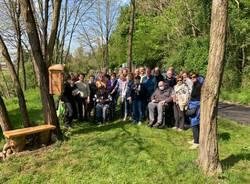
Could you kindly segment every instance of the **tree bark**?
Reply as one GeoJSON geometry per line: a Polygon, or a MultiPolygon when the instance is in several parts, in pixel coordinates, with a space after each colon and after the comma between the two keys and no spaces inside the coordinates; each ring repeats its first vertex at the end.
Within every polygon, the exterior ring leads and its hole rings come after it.
{"type": "Polygon", "coordinates": [[[49,41],[48,50],[48,55],[47,68],[52,62],[53,58],[53,54],[55,43],[57,37],[58,27],[60,17],[61,3],[63,1],[59,0],[55,0],[54,3],[52,22],[52,27],[49,41]]]}
{"type": "Polygon", "coordinates": [[[104,66],[107,67],[109,66],[109,42],[110,26],[110,0],[106,0],[106,27],[105,42],[105,51],[104,55],[105,53],[104,57],[105,55],[104,62],[104,66]]]}
{"type": "Polygon", "coordinates": [[[25,99],[23,91],[21,87],[21,85],[18,77],[13,63],[11,60],[9,53],[5,44],[0,34],[0,47],[2,54],[6,61],[7,65],[8,68],[12,79],[15,87],[19,102],[19,105],[23,121],[24,127],[29,127],[30,125],[30,121],[28,113],[25,99]]]}
{"type": "Polygon", "coordinates": [[[221,84],[224,68],[224,60],[226,37],[227,18],[227,14],[228,0],[213,0],[212,7],[211,23],[210,36],[210,45],[208,66],[206,78],[204,85],[202,89],[201,106],[201,119],[200,142],[199,159],[199,163],[205,174],[209,175],[213,175],[222,172],[221,165],[219,161],[218,145],[217,138],[217,119],[218,103],[219,95],[221,84]]]}
{"type": "Polygon", "coordinates": [[[0,124],[2,131],[7,131],[12,129],[12,128],[9,118],[6,108],[6,107],[3,100],[1,96],[0,97],[0,124]]]}
{"type": "Polygon", "coordinates": [[[134,27],[135,11],[135,0],[131,0],[131,7],[130,22],[129,26],[128,39],[128,50],[127,54],[128,56],[128,62],[127,60],[129,72],[132,72],[132,55],[133,37],[134,27]]]}
{"type": "Polygon", "coordinates": [[[20,55],[22,71],[23,83],[23,90],[26,90],[27,88],[27,82],[26,71],[25,66],[24,55],[23,46],[21,45],[20,55]]]}
{"type": "MultiPolygon", "coordinates": [[[[60,128],[59,121],[56,114],[55,104],[54,103],[53,96],[49,94],[49,78],[47,65],[44,61],[43,55],[42,54],[42,50],[40,45],[38,32],[34,16],[31,5],[30,0],[22,0],[21,2],[22,14],[24,21],[29,41],[29,42],[31,46],[32,55],[34,58],[34,63],[38,73],[40,81],[39,84],[43,108],[45,123],[49,124],[53,124],[57,127],[56,132],[58,138],[62,138],[62,133],[60,128]]],[[[56,0],[54,4],[58,3],[58,0],[56,0]]],[[[60,9],[56,8],[56,4],[55,7],[58,11],[60,11],[60,9]]],[[[60,14],[55,13],[58,15],[60,14]]],[[[50,47],[53,48],[55,47],[50,47]]],[[[51,50],[50,53],[51,55],[51,50]]]]}

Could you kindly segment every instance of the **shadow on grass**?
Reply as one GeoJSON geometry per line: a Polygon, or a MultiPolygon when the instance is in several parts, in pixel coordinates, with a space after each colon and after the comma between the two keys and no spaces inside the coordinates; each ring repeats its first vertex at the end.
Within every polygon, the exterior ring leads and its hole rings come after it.
{"type": "Polygon", "coordinates": [[[230,134],[227,132],[222,132],[224,133],[219,133],[218,135],[218,139],[224,141],[229,141],[231,138],[230,134]]]}
{"type": "Polygon", "coordinates": [[[226,158],[222,160],[221,161],[223,168],[226,170],[230,169],[232,167],[239,162],[239,161],[244,160],[250,161],[250,153],[242,153],[235,155],[233,154],[226,158]]]}
{"type": "Polygon", "coordinates": [[[112,129],[122,128],[123,127],[127,124],[129,124],[129,122],[117,122],[115,123],[109,123],[99,126],[98,126],[95,124],[90,124],[89,123],[90,127],[86,127],[78,129],[74,131],[73,129],[72,134],[72,135],[79,134],[87,134],[93,132],[103,132],[108,131],[112,129]]]}

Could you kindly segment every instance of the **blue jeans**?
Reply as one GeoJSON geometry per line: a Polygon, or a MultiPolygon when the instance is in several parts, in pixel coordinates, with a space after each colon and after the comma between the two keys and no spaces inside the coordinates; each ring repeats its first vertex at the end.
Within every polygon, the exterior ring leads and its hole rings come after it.
{"type": "Polygon", "coordinates": [[[125,101],[120,103],[121,107],[121,118],[122,118],[126,117],[131,116],[131,110],[132,112],[131,107],[131,103],[130,105],[129,100],[123,100],[125,101]]]}
{"type": "Polygon", "coordinates": [[[96,106],[96,117],[98,121],[103,121],[101,122],[106,121],[108,120],[107,114],[108,116],[108,112],[109,106],[108,104],[104,104],[98,103],[96,106]]]}
{"type": "Polygon", "coordinates": [[[143,117],[143,103],[144,105],[143,101],[137,100],[133,100],[133,120],[136,122],[142,121],[143,117]]]}

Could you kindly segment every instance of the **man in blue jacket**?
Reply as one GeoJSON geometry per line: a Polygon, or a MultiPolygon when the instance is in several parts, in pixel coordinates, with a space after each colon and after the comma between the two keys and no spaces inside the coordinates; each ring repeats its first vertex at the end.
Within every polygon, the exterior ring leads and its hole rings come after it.
{"type": "Polygon", "coordinates": [[[146,92],[144,104],[143,108],[144,106],[143,113],[144,113],[143,116],[145,119],[145,115],[146,107],[147,107],[151,97],[155,90],[157,86],[157,82],[155,76],[154,77],[151,73],[151,70],[148,66],[146,69],[146,77],[145,75],[142,79],[142,84],[144,85],[146,92]]]}

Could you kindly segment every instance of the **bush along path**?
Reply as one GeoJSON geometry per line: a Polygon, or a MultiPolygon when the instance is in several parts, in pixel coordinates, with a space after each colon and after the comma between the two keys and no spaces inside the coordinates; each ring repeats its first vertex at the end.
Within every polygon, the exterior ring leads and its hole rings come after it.
{"type": "Polygon", "coordinates": [[[223,103],[219,103],[218,112],[219,116],[223,117],[224,118],[238,122],[238,123],[250,126],[250,107],[245,106],[236,104],[223,103]]]}

